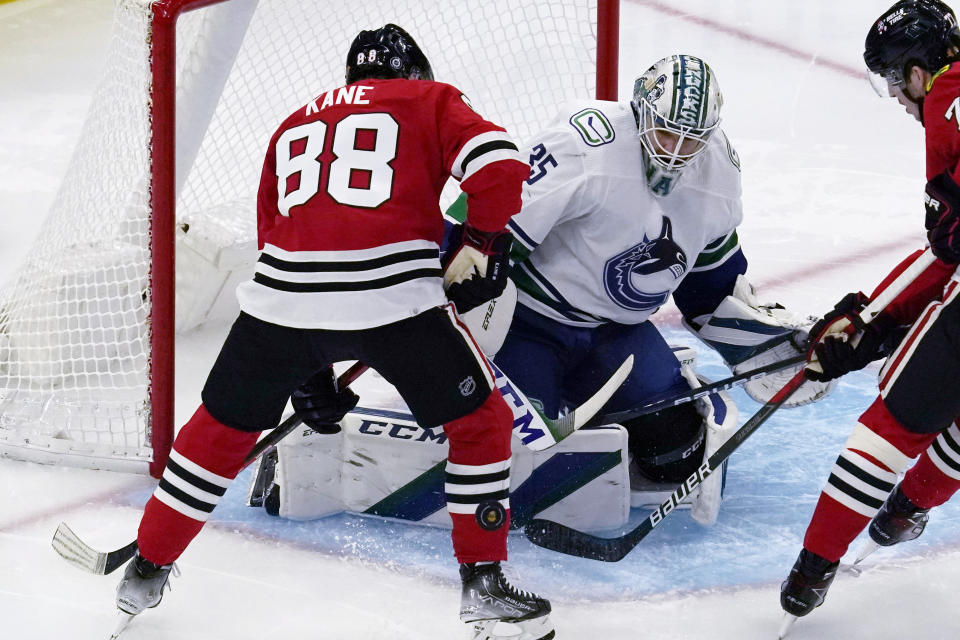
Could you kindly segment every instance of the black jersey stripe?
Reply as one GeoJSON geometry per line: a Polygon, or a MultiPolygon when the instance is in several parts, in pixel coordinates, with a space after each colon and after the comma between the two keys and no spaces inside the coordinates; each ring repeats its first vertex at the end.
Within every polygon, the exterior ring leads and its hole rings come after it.
{"type": "Polygon", "coordinates": [[[949,430],[941,431],[940,437],[950,450],[952,456],[949,456],[955,460],[960,460],[960,444],[958,444],[949,430]]]}
{"type": "Polygon", "coordinates": [[[935,439],[931,445],[933,449],[944,463],[956,472],[960,473],[960,463],[957,462],[956,458],[951,456],[943,449],[939,439],[935,439]]]}
{"type": "Polygon", "coordinates": [[[509,491],[505,489],[500,491],[475,494],[455,494],[448,491],[445,494],[446,502],[457,504],[479,504],[483,502],[503,500],[509,498],[509,491]]]}
{"type": "Polygon", "coordinates": [[[227,489],[225,487],[215,484],[203,479],[187,470],[170,458],[167,464],[167,470],[191,485],[202,491],[218,496],[223,496],[227,489]]]}
{"type": "Polygon", "coordinates": [[[518,148],[515,144],[507,140],[494,140],[492,141],[480,144],[475,148],[469,152],[462,162],[460,169],[462,174],[466,175],[467,171],[466,168],[470,162],[483,155],[490,152],[503,149],[510,150],[517,152],[518,148]]]}
{"type": "Polygon", "coordinates": [[[376,258],[353,261],[288,261],[266,253],[261,254],[259,261],[278,270],[301,273],[306,272],[355,272],[376,269],[403,262],[410,261],[432,259],[439,259],[439,249],[418,249],[414,250],[403,251],[376,258]]]}
{"type": "Polygon", "coordinates": [[[831,473],[828,479],[828,483],[832,485],[848,496],[869,507],[877,510],[883,505],[883,500],[869,495],[855,488],[835,475],[831,473]]]}
{"type": "Polygon", "coordinates": [[[209,503],[201,500],[180,489],[161,477],[158,488],[166,493],[178,501],[198,511],[209,513],[214,510],[215,504],[209,503]]]}
{"type": "Polygon", "coordinates": [[[343,282],[294,282],[279,280],[257,272],[254,276],[254,281],[264,286],[281,291],[300,293],[319,293],[361,291],[386,288],[405,282],[422,278],[442,278],[442,270],[438,268],[431,268],[417,269],[371,280],[343,282]]]}
{"type": "Polygon", "coordinates": [[[453,484],[470,485],[509,480],[510,472],[509,468],[500,472],[472,475],[465,475],[446,473],[446,482],[453,484]]]}
{"type": "Polygon", "coordinates": [[[894,487],[893,483],[880,479],[861,468],[857,466],[852,462],[841,456],[836,460],[836,465],[861,481],[888,494],[894,487]]]}

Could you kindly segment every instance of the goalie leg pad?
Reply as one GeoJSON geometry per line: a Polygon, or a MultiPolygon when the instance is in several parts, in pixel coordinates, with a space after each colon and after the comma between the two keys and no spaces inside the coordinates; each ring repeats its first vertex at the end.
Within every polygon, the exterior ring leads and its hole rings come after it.
{"type": "MultiPolygon", "coordinates": [[[[695,405],[705,427],[705,443],[702,460],[706,460],[724,444],[736,430],[738,425],[738,411],[736,406],[725,392],[719,392],[696,401],[695,405]]],[[[715,524],[723,497],[728,461],[726,459],[721,467],[709,475],[691,496],[691,516],[695,521],[704,526],[715,524]]],[[[703,385],[690,367],[683,367],[681,371],[693,390],[703,385]]]]}

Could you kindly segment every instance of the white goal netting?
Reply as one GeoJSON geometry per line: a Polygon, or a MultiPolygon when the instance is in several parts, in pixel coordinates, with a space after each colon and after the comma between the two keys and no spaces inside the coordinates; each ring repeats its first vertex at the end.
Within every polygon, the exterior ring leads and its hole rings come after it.
{"type": "MultiPolygon", "coordinates": [[[[251,273],[256,254],[254,203],[263,154],[270,135],[285,116],[321,92],[342,85],[346,52],[356,32],[394,22],[410,31],[430,60],[438,80],[452,83],[467,94],[478,111],[523,141],[555,115],[563,101],[594,96],[597,19],[596,0],[379,0],[357,3],[322,0],[234,0],[183,14],[177,25],[176,201],[177,239],[176,329],[182,332],[205,322],[228,320],[234,315],[233,287],[251,273]]],[[[95,93],[73,160],[28,260],[0,290],[0,453],[35,460],[141,470],[153,456],[149,387],[156,358],[150,354],[151,275],[151,195],[156,170],[151,157],[151,127],[171,116],[155,110],[151,74],[152,0],[118,0],[106,69],[95,93]]],[[[182,5],[184,0],[168,0],[164,5],[182,5]]],[[[160,52],[152,63],[165,62],[160,52]]]]}

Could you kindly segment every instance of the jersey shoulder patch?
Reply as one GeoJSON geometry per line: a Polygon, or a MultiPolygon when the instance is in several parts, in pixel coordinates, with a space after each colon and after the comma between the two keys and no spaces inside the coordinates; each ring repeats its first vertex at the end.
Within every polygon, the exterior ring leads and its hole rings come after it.
{"type": "Polygon", "coordinates": [[[598,107],[590,106],[579,110],[569,118],[569,123],[579,135],[585,144],[594,147],[601,146],[613,142],[615,138],[615,130],[609,118],[598,107]]]}

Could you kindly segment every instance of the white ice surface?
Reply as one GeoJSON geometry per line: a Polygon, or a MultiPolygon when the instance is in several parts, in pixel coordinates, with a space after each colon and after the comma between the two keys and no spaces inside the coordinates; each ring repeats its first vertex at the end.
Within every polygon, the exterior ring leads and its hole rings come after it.
{"type": "MultiPolygon", "coordinates": [[[[892,101],[876,98],[861,75],[862,42],[869,24],[889,3],[876,0],[622,0],[620,95],[628,98],[634,76],[659,57],[680,51],[702,56],[715,68],[725,94],[724,127],[742,157],[746,217],[740,236],[762,296],[809,313],[820,313],[849,289],[869,290],[899,258],[922,241],[923,130],[892,101]]],[[[558,638],[750,640],[775,638],[779,622],[778,587],[793,561],[821,485],[853,421],[874,395],[872,371],[849,376],[831,401],[773,416],[732,459],[726,504],[714,529],[700,529],[683,513],[672,516],[621,563],[610,565],[572,559],[533,547],[519,535],[511,536],[512,570],[519,584],[552,598],[558,638]]],[[[133,622],[124,639],[444,639],[465,637],[457,616],[457,579],[445,531],[344,516],[313,523],[284,523],[242,506],[242,477],[179,563],[183,572],[161,606],[133,622]]],[[[105,53],[111,0],[18,0],[0,3],[0,281],[9,276],[28,251],[66,166],[105,53]]],[[[133,538],[142,506],[154,484],[148,478],[0,460],[0,638],[57,640],[107,638],[114,624],[113,591],[117,578],[86,575],[65,564],[50,549],[49,538],[62,519],[96,547],[112,550],[133,538]]],[[[959,510],[948,505],[934,513],[928,533],[916,544],[877,553],[861,578],[840,575],[825,606],[796,626],[790,638],[860,640],[951,639],[960,637],[953,595],[960,573],[959,510]]],[[[197,406],[199,389],[222,333],[214,329],[184,337],[177,374],[179,423],[197,406]]],[[[666,330],[676,337],[675,313],[661,312],[666,330]]],[[[738,394],[744,419],[757,407],[738,394]]]]}

